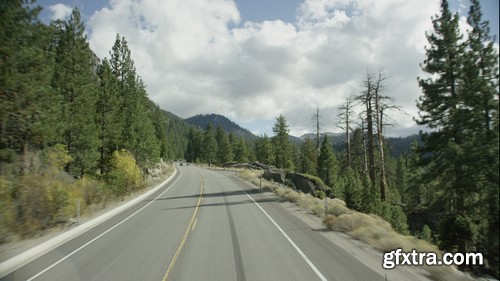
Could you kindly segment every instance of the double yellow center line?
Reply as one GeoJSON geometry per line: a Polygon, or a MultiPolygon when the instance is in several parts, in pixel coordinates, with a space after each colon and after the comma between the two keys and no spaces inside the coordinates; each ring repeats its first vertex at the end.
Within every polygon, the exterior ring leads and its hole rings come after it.
{"type": "Polygon", "coordinates": [[[166,281],[178,257],[186,240],[189,233],[189,229],[194,230],[194,229],[196,225],[197,219],[195,221],[195,217],[197,213],[200,204],[202,200],[203,188],[204,188],[203,179],[201,175],[198,171],[196,171],[198,174],[200,178],[201,182],[201,189],[199,199],[193,215],[187,229],[183,238],[166,272],[166,273],[163,278],[162,281],[166,281]],[[194,220],[194,225],[193,223],[194,220]]]}

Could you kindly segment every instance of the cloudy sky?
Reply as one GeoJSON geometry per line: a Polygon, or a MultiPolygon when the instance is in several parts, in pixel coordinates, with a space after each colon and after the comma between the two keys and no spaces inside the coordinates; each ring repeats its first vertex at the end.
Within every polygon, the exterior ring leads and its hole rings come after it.
{"type": "MultiPolygon", "coordinates": [[[[311,117],[318,105],[323,115],[323,131],[336,132],[335,123],[338,105],[350,94],[359,94],[366,69],[376,70],[383,68],[385,74],[390,77],[386,82],[386,94],[394,97],[396,104],[405,108],[407,116],[395,112],[390,114],[400,124],[386,133],[392,136],[405,136],[425,129],[416,126],[413,118],[418,112],[414,101],[422,94],[416,79],[423,76],[419,64],[425,59],[426,31],[432,32],[431,16],[439,13],[440,0],[310,0],[167,0],[112,0],[108,2],[97,0],[47,0],[38,2],[44,9],[39,17],[45,22],[58,18],[66,19],[76,5],[82,13],[91,49],[101,58],[107,57],[118,33],[127,40],[138,73],[147,84],[149,96],[163,109],[185,118],[198,114],[216,113],[224,115],[258,135],[266,133],[270,136],[277,116],[284,114],[293,135],[299,136],[312,130],[311,117]]],[[[493,32],[498,37],[499,0],[482,0],[482,8],[493,32]]],[[[460,13],[462,30],[467,29],[466,18],[469,4],[468,0],[449,0],[451,9],[460,13]]]]}

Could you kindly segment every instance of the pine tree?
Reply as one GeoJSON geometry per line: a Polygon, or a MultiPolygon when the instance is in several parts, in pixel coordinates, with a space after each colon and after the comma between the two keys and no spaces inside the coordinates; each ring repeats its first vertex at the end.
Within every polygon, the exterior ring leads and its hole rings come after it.
{"type": "Polygon", "coordinates": [[[231,146],[229,142],[229,137],[225,134],[224,134],[219,144],[218,143],[218,147],[219,153],[218,151],[219,163],[222,164],[226,163],[233,160],[233,154],[231,146]]]}
{"type": "Polygon", "coordinates": [[[124,37],[122,38],[117,34],[115,42],[110,53],[110,58],[109,62],[112,70],[118,81],[118,90],[122,102],[120,109],[123,127],[122,134],[119,146],[120,149],[125,149],[132,151],[136,144],[135,132],[137,105],[139,102],[137,94],[136,76],[134,64],[131,58],[131,53],[128,48],[127,43],[124,37]]]}
{"type": "Polygon", "coordinates": [[[305,173],[311,175],[317,175],[318,161],[316,150],[316,145],[314,141],[309,137],[307,137],[305,141],[302,145],[301,153],[302,159],[301,158],[302,165],[301,169],[303,173],[305,173]]]}
{"type": "Polygon", "coordinates": [[[353,209],[359,211],[361,210],[361,193],[362,183],[359,178],[359,176],[356,171],[351,168],[352,167],[347,167],[344,179],[345,184],[344,193],[344,200],[348,208],[353,209]]]}
{"type": "Polygon", "coordinates": [[[206,163],[203,158],[203,149],[204,133],[200,130],[194,130],[193,139],[193,144],[194,156],[193,154],[194,160],[198,159],[200,163],[206,163]]]}
{"type": "MultiPolygon", "coordinates": [[[[155,115],[151,112],[154,110],[154,106],[148,98],[146,90],[146,86],[141,78],[137,77],[135,85],[137,85],[135,89],[132,89],[137,101],[135,104],[131,104],[129,108],[135,112],[130,115],[132,117],[130,127],[133,131],[129,136],[130,143],[133,144],[130,148],[139,166],[142,167],[150,166],[159,160],[160,155],[161,143],[157,136],[157,132],[152,117],[155,115]]],[[[163,123],[160,121],[159,126],[163,127],[163,123]]]]}
{"type": "Polygon", "coordinates": [[[275,154],[275,166],[278,168],[285,168],[287,160],[290,160],[290,152],[289,134],[288,136],[289,131],[288,127],[286,120],[284,116],[280,114],[280,116],[276,118],[276,122],[273,128],[273,131],[275,135],[273,138],[273,143],[275,154]]]}
{"type": "Polygon", "coordinates": [[[217,154],[218,150],[217,146],[217,142],[215,138],[214,129],[213,125],[209,122],[206,127],[203,140],[203,147],[202,152],[203,158],[205,163],[210,164],[215,164],[218,162],[217,159],[217,154]]]}
{"type": "Polygon", "coordinates": [[[226,133],[221,124],[220,123],[215,132],[215,138],[218,145],[219,147],[221,143],[223,138],[226,133]]]}
{"type": "Polygon", "coordinates": [[[109,64],[108,60],[104,59],[99,71],[100,88],[98,92],[98,97],[96,105],[96,122],[98,126],[99,138],[101,142],[99,150],[100,154],[99,166],[102,173],[105,173],[106,167],[112,154],[118,145],[122,131],[122,125],[120,115],[120,107],[122,103],[121,98],[118,93],[118,86],[116,77],[113,74],[109,64]]]}
{"type": "Polygon", "coordinates": [[[356,128],[353,132],[353,138],[351,144],[351,167],[359,173],[357,174],[364,174],[366,171],[366,157],[365,144],[364,146],[365,141],[363,132],[360,128],[356,128]]]}
{"type": "Polygon", "coordinates": [[[298,144],[293,142],[289,145],[291,145],[291,153],[292,161],[294,165],[294,167],[293,171],[296,172],[300,173],[302,172],[301,168],[302,164],[302,157],[300,148],[298,144]]]}
{"type": "Polygon", "coordinates": [[[231,148],[232,153],[233,151],[233,161],[234,159],[238,143],[238,140],[232,131],[231,133],[230,131],[229,136],[229,141],[231,148]]]}
{"type": "Polygon", "coordinates": [[[68,21],[63,24],[56,50],[56,75],[54,76],[53,87],[58,91],[62,98],[60,119],[62,124],[61,141],[65,143],[69,153],[75,161],[67,164],[66,169],[67,173],[79,173],[84,174],[84,170],[95,166],[99,157],[97,150],[99,144],[97,126],[95,122],[95,103],[97,99],[98,84],[95,78],[92,68],[92,59],[86,36],[84,23],[80,19],[80,11],[75,7],[68,21]]]}
{"type": "Polygon", "coordinates": [[[363,189],[362,187],[361,206],[361,212],[369,214],[379,214],[381,210],[381,205],[382,203],[380,199],[380,189],[376,183],[372,183],[370,179],[368,174],[364,174],[362,177],[362,183],[363,189]]]}
{"type": "Polygon", "coordinates": [[[153,114],[149,113],[155,109],[151,105],[147,95],[146,86],[144,82],[136,73],[134,62],[131,58],[131,52],[124,37],[122,38],[117,34],[115,42],[110,53],[110,64],[114,74],[118,80],[118,88],[120,96],[123,102],[120,108],[123,120],[123,129],[121,139],[120,148],[124,148],[130,151],[135,158],[139,166],[143,167],[151,164],[162,155],[161,149],[162,137],[161,129],[155,129],[153,114]]]}
{"type": "Polygon", "coordinates": [[[152,109],[148,112],[149,114],[149,118],[152,122],[153,126],[155,129],[155,134],[156,138],[159,143],[159,157],[163,158],[167,158],[168,153],[167,148],[166,125],[166,121],[163,117],[159,105],[154,103],[147,98],[147,103],[149,103],[149,108],[152,109]]]}
{"type": "Polygon", "coordinates": [[[328,136],[324,134],[324,139],[320,150],[320,154],[318,158],[318,173],[319,177],[323,180],[326,185],[331,186],[335,190],[337,187],[337,179],[340,169],[338,160],[334,153],[333,149],[330,143],[328,136]]]}
{"type": "Polygon", "coordinates": [[[274,162],[274,153],[272,143],[268,136],[264,134],[264,136],[257,139],[256,142],[256,153],[257,161],[264,164],[268,165],[272,165],[274,162]]]}
{"type": "Polygon", "coordinates": [[[244,163],[248,162],[247,153],[247,149],[245,141],[243,137],[244,136],[240,136],[236,145],[236,148],[234,154],[234,160],[240,163],[244,163]]]}
{"type": "Polygon", "coordinates": [[[218,125],[215,135],[215,137],[217,144],[218,150],[217,155],[218,163],[222,165],[223,164],[232,160],[232,149],[227,135],[221,124],[218,125]]]}
{"type": "Polygon", "coordinates": [[[256,161],[255,150],[255,144],[251,141],[247,140],[249,141],[245,141],[246,148],[247,154],[247,158],[249,162],[254,162],[256,161]]]}
{"type": "Polygon", "coordinates": [[[408,180],[407,169],[405,165],[405,160],[402,155],[400,155],[397,162],[396,172],[395,177],[396,177],[395,184],[395,188],[402,199],[404,201],[405,197],[404,196],[405,193],[408,188],[408,180]]]}
{"type": "Polygon", "coordinates": [[[498,54],[495,49],[493,41],[489,34],[489,23],[482,20],[481,8],[478,0],[471,0],[468,22],[473,28],[469,33],[467,43],[469,50],[465,53],[463,81],[460,86],[464,96],[464,104],[473,110],[470,120],[470,125],[467,129],[471,132],[472,141],[466,143],[465,152],[469,157],[469,163],[473,163],[471,176],[478,185],[478,191],[482,196],[479,205],[483,207],[477,211],[485,215],[486,227],[481,231],[487,241],[488,272],[498,278],[499,248],[499,156],[498,100],[499,96],[498,87],[499,70],[498,65],[498,54]]]}
{"type": "Polygon", "coordinates": [[[29,147],[33,145],[44,146],[55,138],[54,125],[58,109],[56,93],[51,89],[50,84],[53,74],[54,61],[52,53],[47,50],[53,30],[37,20],[41,7],[34,7],[30,5],[31,1],[14,1],[3,2],[0,9],[0,134],[0,175],[3,174],[4,162],[11,161],[16,150],[21,150],[24,157],[24,163],[27,164],[26,157],[29,147]]]}
{"type": "Polygon", "coordinates": [[[434,33],[426,35],[431,47],[426,50],[427,58],[422,66],[423,70],[436,78],[418,79],[424,95],[420,97],[417,103],[420,119],[415,121],[420,125],[426,125],[435,131],[421,135],[425,146],[418,149],[420,156],[420,164],[428,167],[424,179],[428,182],[434,180],[439,180],[439,188],[443,193],[442,198],[445,211],[440,222],[441,246],[447,250],[452,250],[458,245],[458,252],[465,254],[467,242],[473,240],[475,236],[475,229],[471,210],[466,199],[467,194],[475,191],[475,185],[467,175],[469,171],[466,167],[470,165],[464,155],[464,147],[468,141],[468,123],[470,119],[470,109],[464,105],[464,96],[459,90],[464,50],[464,45],[459,41],[463,38],[459,31],[459,16],[449,13],[447,0],[442,0],[441,15],[433,18],[434,33]]]}

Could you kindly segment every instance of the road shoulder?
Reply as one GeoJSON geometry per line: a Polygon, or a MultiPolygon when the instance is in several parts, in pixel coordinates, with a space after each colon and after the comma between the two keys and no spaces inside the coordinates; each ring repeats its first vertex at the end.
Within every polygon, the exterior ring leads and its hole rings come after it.
{"type": "MultiPolygon", "coordinates": [[[[319,232],[330,241],[351,255],[369,268],[388,280],[433,280],[428,272],[422,268],[406,266],[400,266],[390,270],[382,268],[383,258],[383,252],[379,250],[375,249],[359,240],[350,237],[344,233],[327,229],[322,223],[322,219],[313,214],[302,209],[295,204],[284,200],[270,191],[263,190],[262,194],[274,199],[284,208],[311,227],[311,229],[319,232]]],[[[252,183],[242,179],[249,187],[256,189],[260,189],[252,183]]]]}

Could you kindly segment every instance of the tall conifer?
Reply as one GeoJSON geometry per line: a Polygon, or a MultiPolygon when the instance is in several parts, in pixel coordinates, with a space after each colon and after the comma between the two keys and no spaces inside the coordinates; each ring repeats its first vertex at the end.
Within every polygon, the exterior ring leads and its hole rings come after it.
{"type": "Polygon", "coordinates": [[[467,203],[466,195],[474,191],[474,184],[466,174],[468,164],[464,156],[464,146],[468,140],[466,134],[471,110],[464,105],[464,98],[459,89],[459,85],[461,76],[464,46],[460,41],[462,37],[459,31],[459,17],[450,13],[447,0],[442,0],[441,15],[433,18],[434,33],[426,36],[431,46],[426,51],[427,57],[422,66],[423,71],[434,77],[418,80],[424,95],[420,97],[417,103],[420,118],[416,120],[417,124],[427,126],[435,131],[421,135],[426,146],[419,148],[421,165],[429,167],[424,178],[428,181],[439,180],[439,189],[443,192],[442,204],[445,208],[444,216],[440,222],[441,246],[447,250],[451,250],[458,245],[458,252],[465,254],[467,242],[474,238],[474,226],[470,208],[467,203]]]}
{"type": "Polygon", "coordinates": [[[100,88],[98,92],[98,97],[96,105],[96,120],[98,127],[100,143],[100,147],[99,149],[100,155],[99,166],[101,170],[101,174],[105,172],[105,168],[113,151],[117,150],[122,132],[122,124],[120,116],[120,107],[122,103],[120,95],[119,97],[117,79],[113,74],[109,64],[108,60],[104,59],[99,71],[100,88]]]}
{"type": "Polygon", "coordinates": [[[99,156],[97,149],[99,145],[97,126],[94,119],[98,85],[92,70],[92,58],[85,33],[84,23],[80,19],[80,11],[75,7],[68,21],[61,25],[60,37],[56,50],[56,74],[54,78],[53,85],[62,97],[61,110],[61,141],[65,144],[68,151],[75,161],[67,164],[66,169],[67,173],[84,173],[84,170],[95,166],[99,156]]]}
{"type": "Polygon", "coordinates": [[[50,35],[54,32],[36,19],[42,7],[35,7],[28,5],[32,1],[23,1],[16,0],[3,3],[0,9],[0,142],[0,176],[3,172],[4,162],[12,160],[13,149],[20,149],[25,157],[31,145],[44,146],[55,137],[54,125],[58,107],[54,100],[58,99],[49,84],[52,78],[54,62],[52,53],[47,48],[50,42],[50,35]]]}
{"type": "Polygon", "coordinates": [[[274,149],[275,153],[275,166],[279,168],[285,168],[286,162],[291,159],[291,149],[289,139],[289,132],[288,125],[284,116],[280,114],[280,116],[276,118],[276,122],[273,128],[274,135],[273,140],[274,149]]]}

